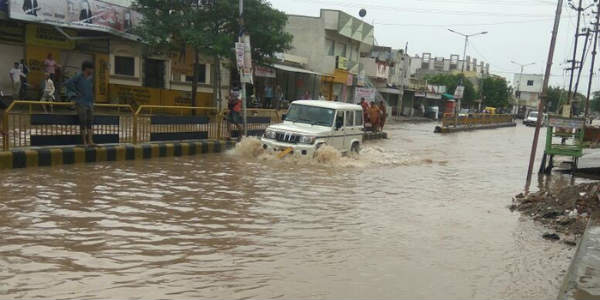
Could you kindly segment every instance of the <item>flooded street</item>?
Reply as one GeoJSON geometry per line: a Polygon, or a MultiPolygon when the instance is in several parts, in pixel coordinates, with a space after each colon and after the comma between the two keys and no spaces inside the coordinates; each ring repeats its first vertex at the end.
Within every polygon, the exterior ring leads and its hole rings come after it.
{"type": "Polygon", "coordinates": [[[433,298],[555,298],[575,248],[541,239],[545,228],[508,210],[512,197],[523,190],[533,128],[520,127],[440,135],[432,133],[434,124],[392,124],[388,129],[390,140],[366,143],[360,159],[334,158],[321,163],[255,158],[245,154],[216,155],[3,171],[0,180],[0,298],[43,298],[76,299],[113,298],[433,298]]]}

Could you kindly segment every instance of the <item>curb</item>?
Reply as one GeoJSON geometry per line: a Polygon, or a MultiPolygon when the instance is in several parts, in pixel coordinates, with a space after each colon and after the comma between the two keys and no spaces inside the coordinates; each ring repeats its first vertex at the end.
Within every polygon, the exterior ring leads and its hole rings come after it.
{"type": "Polygon", "coordinates": [[[135,145],[131,144],[107,145],[101,145],[97,147],[90,148],[78,146],[62,147],[52,147],[44,148],[6,151],[0,152],[0,170],[9,169],[52,166],[110,161],[142,160],[163,157],[174,157],[212,153],[220,153],[235,146],[235,141],[203,140],[201,141],[156,143],[135,145]]]}

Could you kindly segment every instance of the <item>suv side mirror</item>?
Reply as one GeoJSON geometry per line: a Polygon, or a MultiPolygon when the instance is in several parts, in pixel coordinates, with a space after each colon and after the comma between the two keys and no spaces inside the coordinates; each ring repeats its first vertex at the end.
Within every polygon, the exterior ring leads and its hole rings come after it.
{"type": "Polygon", "coordinates": [[[286,114],[282,114],[281,118],[283,122],[286,118],[286,114]]]}

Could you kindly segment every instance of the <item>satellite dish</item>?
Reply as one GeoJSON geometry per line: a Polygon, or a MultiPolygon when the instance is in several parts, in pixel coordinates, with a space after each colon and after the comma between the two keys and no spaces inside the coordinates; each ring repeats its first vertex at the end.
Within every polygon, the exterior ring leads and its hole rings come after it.
{"type": "Polygon", "coordinates": [[[362,19],[363,18],[366,16],[367,12],[364,8],[359,11],[359,15],[362,19]]]}

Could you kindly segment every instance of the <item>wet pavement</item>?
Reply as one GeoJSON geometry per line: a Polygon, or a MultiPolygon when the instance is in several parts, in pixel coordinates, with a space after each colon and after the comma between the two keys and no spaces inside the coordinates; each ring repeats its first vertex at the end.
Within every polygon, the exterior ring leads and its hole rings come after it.
{"type": "MultiPolygon", "coordinates": [[[[333,154],[319,162],[287,159],[280,161],[267,156],[253,157],[254,149],[243,149],[227,154],[4,171],[0,173],[1,200],[0,205],[0,298],[48,298],[71,299],[120,298],[435,298],[555,298],[575,248],[559,243],[545,241],[541,236],[547,229],[508,209],[513,197],[523,189],[533,129],[524,126],[442,135],[432,133],[434,124],[392,124],[387,130],[391,139],[366,144],[360,158],[341,158],[333,154]]],[[[560,176],[551,180],[570,182],[560,176]]]]}

